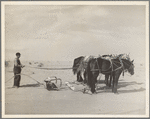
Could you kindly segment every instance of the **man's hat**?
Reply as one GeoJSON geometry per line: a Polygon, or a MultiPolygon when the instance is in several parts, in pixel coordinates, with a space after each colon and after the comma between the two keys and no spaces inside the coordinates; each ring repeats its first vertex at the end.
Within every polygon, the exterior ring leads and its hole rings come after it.
{"type": "Polygon", "coordinates": [[[17,57],[17,55],[21,55],[18,51],[16,54],[17,57]]]}

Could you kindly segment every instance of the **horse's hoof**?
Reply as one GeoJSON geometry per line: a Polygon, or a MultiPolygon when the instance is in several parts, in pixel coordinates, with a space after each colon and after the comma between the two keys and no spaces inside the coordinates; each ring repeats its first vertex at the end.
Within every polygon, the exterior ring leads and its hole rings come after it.
{"type": "Polygon", "coordinates": [[[114,93],[115,95],[119,95],[119,93],[114,93]]]}
{"type": "Polygon", "coordinates": [[[88,93],[91,95],[93,94],[89,89],[88,93]]]}
{"type": "Polygon", "coordinates": [[[115,92],[113,93],[118,95],[120,93],[117,92],[115,92]]]}
{"type": "Polygon", "coordinates": [[[84,87],[83,92],[84,94],[86,90],[86,89],[84,87]]]}
{"type": "Polygon", "coordinates": [[[97,94],[97,92],[92,93],[95,94],[97,94]]]}

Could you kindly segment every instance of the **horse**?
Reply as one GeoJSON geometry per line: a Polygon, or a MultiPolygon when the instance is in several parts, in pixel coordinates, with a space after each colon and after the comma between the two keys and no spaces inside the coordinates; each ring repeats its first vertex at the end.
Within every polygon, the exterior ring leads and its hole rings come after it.
{"type": "MultiPolygon", "coordinates": [[[[106,86],[107,86],[111,87],[112,75],[112,73],[109,73],[105,74],[105,82],[106,86]],[[108,80],[110,76],[110,81],[108,81],[108,80]]],[[[113,55],[115,54],[110,54],[108,55],[102,55],[103,58],[110,59],[118,59],[126,54],[113,55]]],[[[124,72],[123,70],[123,74],[124,76],[124,72]]],[[[128,56],[129,58],[129,55],[128,56]]]]}
{"type": "MultiPolygon", "coordinates": [[[[74,60],[74,61],[72,69],[74,70],[72,70],[75,76],[76,73],[77,75],[77,81],[80,82],[84,81],[84,83],[87,83],[86,76],[86,71],[84,70],[87,66],[88,61],[92,58],[94,58],[94,56],[81,56],[75,59],[74,60]],[[86,60],[87,59],[89,60],[86,60]]],[[[111,75],[106,74],[105,77],[105,82],[107,86],[109,85],[110,86],[108,83],[108,81],[109,75],[111,79],[111,75]]],[[[112,55],[102,55],[102,57],[109,58],[113,57],[114,59],[114,55],[110,54],[112,55]]],[[[117,56],[119,56],[118,54],[117,56]]]]}
{"type": "Polygon", "coordinates": [[[132,76],[134,73],[134,68],[133,61],[131,61],[127,59],[117,59],[107,60],[101,57],[99,57],[97,58],[91,59],[88,64],[88,66],[86,70],[87,74],[86,72],[86,78],[87,76],[88,83],[87,83],[91,89],[91,92],[94,93],[96,92],[95,87],[96,82],[97,84],[97,78],[100,72],[101,73],[105,75],[109,75],[112,74],[113,82],[112,92],[117,93],[117,88],[118,82],[120,75],[124,69],[128,70],[128,71],[132,76]]]}
{"type": "Polygon", "coordinates": [[[87,67],[89,61],[93,58],[95,57],[93,56],[81,56],[75,59],[74,60],[73,67],[72,67],[74,75],[77,74],[77,80],[78,82],[82,82],[82,81],[86,84],[87,83],[86,76],[86,70],[85,70],[87,67]]]}

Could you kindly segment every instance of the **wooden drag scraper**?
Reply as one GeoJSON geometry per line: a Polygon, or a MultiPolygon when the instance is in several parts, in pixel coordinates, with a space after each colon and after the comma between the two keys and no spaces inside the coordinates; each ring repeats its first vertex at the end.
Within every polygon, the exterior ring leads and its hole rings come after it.
{"type": "Polygon", "coordinates": [[[57,76],[51,76],[53,77],[48,77],[43,81],[46,82],[46,88],[48,91],[53,90],[57,90],[58,91],[62,85],[62,80],[61,79],[56,77],[57,76]],[[58,83],[59,80],[60,85],[56,84],[58,83]]]}

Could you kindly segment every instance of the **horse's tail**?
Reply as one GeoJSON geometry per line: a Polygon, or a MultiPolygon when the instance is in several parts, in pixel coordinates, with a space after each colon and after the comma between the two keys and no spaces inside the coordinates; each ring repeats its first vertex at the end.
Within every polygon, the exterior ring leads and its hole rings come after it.
{"type": "Polygon", "coordinates": [[[74,59],[72,70],[74,75],[76,74],[76,63],[74,59]]]}
{"type": "Polygon", "coordinates": [[[74,74],[74,75],[78,73],[80,64],[81,64],[81,60],[82,61],[84,57],[82,56],[80,57],[79,57],[75,59],[74,58],[74,62],[73,65],[72,70],[74,74]]]}
{"type": "Polygon", "coordinates": [[[72,69],[74,76],[77,72],[77,68],[79,68],[74,65],[73,66],[72,69]]]}

